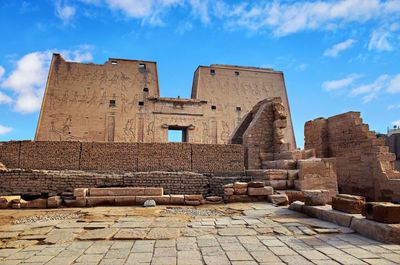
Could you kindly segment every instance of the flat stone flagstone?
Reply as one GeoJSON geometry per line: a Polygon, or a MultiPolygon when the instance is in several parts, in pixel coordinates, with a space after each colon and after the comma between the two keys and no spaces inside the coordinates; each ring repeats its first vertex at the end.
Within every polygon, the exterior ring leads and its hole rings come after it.
{"type": "MultiPolygon", "coordinates": [[[[382,243],[362,236],[356,233],[347,233],[341,226],[313,218],[307,218],[289,210],[281,211],[270,211],[270,204],[262,203],[249,203],[244,206],[234,204],[220,207],[225,208],[230,207],[246,209],[248,215],[239,214],[216,217],[203,216],[190,218],[183,216],[125,216],[127,212],[135,212],[135,208],[124,208],[124,213],[119,212],[119,208],[103,208],[105,219],[98,215],[88,218],[81,218],[79,222],[75,220],[59,220],[59,227],[73,227],[78,223],[84,225],[79,228],[56,228],[52,226],[38,227],[34,223],[24,225],[25,229],[15,233],[16,238],[4,239],[7,243],[0,246],[0,264],[35,264],[58,265],[82,264],[143,265],[159,264],[192,265],[214,265],[291,264],[295,265],[308,264],[333,264],[400,264],[400,245],[382,243]],[[133,224],[146,223],[148,227],[121,228],[105,227],[111,225],[125,223],[128,227],[133,224]],[[314,231],[322,228],[321,234],[314,231]],[[88,230],[82,228],[92,224],[88,230]],[[265,211],[263,216],[259,210],[265,211]],[[177,225],[173,225],[175,218],[177,225]],[[185,227],[181,228],[182,223],[185,227]]],[[[0,226],[3,232],[15,232],[5,230],[6,227],[0,226]]]]}

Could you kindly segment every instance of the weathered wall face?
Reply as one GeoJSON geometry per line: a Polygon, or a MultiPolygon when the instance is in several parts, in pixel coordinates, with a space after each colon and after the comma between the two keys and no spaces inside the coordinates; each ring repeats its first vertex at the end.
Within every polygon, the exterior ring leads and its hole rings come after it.
{"type": "Polygon", "coordinates": [[[318,157],[336,157],[337,161],[337,172],[339,188],[339,192],[365,196],[370,200],[384,201],[400,199],[400,172],[394,170],[394,162],[395,158],[394,154],[390,153],[382,138],[377,138],[374,132],[370,131],[368,125],[362,123],[359,112],[350,112],[324,119],[320,118],[312,121],[308,121],[305,125],[305,149],[315,149],[318,157]]]}
{"type": "Polygon", "coordinates": [[[4,172],[0,171],[0,195],[10,195],[14,194],[29,195],[37,195],[46,194],[50,196],[54,196],[63,192],[72,192],[74,188],[117,187],[164,187],[164,194],[192,194],[215,195],[222,196],[224,192],[222,188],[224,184],[231,183],[235,181],[249,181],[249,179],[240,175],[234,176],[215,176],[211,174],[202,174],[190,172],[140,172],[118,173],[111,174],[107,173],[99,173],[80,171],[59,171],[37,170],[9,170],[4,172]]]}
{"type": "Polygon", "coordinates": [[[113,171],[119,172],[124,171],[138,172],[161,171],[189,171],[205,173],[243,173],[244,169],[243,147],[239,145],[209,145],[182,143],[96,143],[68,141],[46,141],[42,142],[37,141],[0,142],[0,161],[9,168],[56,170],[63,170],[67,169],[74,170],[113,171]]]}
{"type": "MultiPolygon", "coordinates": [[[[40,141],[83,141],[106,142],[135,142],[162,143],[168,141],[168,128],[173,126],[185,129],[187,133],[187,143],[220,144],[228,143],[232,133],[243,117],[260,100],[269,97],[282,97],[284,106],[288,109],[288,101],[282,73],[267,69],[242,67],[224,66],[199,67],[194,76],[191,99],[175,99],[159,97],[157,70],[155,62],[111,59],[103,65],[73,63],[64,61],[59,55],[54,55],[50,70],[35,140],[40,141]],[[144,64],[146,69],[140,67],[144,64]]],[[[288,126],[284,133],[288,143],[295,149],[294,135],[289,111],[288,126]]]]}
{"type": "Polygon", "coordinates": [[[400,129],[398,129],[399,132],[389,134],[386,140],[387,146],[389,146],[389,150],[390,152],[395,154],[396,156],[396,160],[395,165],[397,170],[400,170],[400,129]]]}

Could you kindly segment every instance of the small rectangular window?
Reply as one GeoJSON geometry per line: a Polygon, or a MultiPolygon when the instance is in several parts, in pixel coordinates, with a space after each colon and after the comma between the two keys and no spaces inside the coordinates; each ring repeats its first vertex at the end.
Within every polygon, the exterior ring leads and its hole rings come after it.
{"type": "Polygon", "coordinates": [[[139,64],[139,69],[142,70],[146,70],[146,64],[142,63],[139,64]]]}
{"type": "Polygon", "coordinates": [[[210,73],[211,75],[215,75],[215,69],[210,69],[210,73]]]}
{"type": "Polygon", "coordinates": [[[117,61],[116,60],[112,60],[111,63],[113,65],[117,65],[117,61]]]}
{"type": "Polygon", "coordinates": [[[143,101],[139,101],[138,104],[140,106],[144,106],[144,102],[143,101]]]}
{"type": "Polygon", "coordinates": [[[237,71],[235,71],[235,76],[239,76],[241,74],[237,71]]]}
{"type": "Polygon", "coordinates": [[[109,103],[109,107],[115,107],[116,105],[116,100],[110,100],[109,103]]]}
{"type": "Polygon", "coordinates": [[[149,92],[149,90],[146,86],[143,90],[143,92],[149,92]]]}
{"type": "Polygon", "coordinates": [[[241,111],[241,107],[236,107],[236,111],[241,111]]]}
{"type": "Polygon", "coordinates": [[[216,110],[216,106],[214,105],[212,105],[211,108],[212,110],[216,110]]]}

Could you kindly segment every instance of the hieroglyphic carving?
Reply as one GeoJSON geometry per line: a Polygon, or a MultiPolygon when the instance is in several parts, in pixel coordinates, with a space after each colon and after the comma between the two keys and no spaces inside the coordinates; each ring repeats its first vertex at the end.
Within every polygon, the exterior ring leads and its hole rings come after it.
{"type": "Polygon", "coordinates": [[[217,121],[215,120],[211,120],[210,130],[209,141],[212,144],[217,144],[218,142],[217,125],[217,121]]]}
{"type": "Polygon", "coordinates": [[[222,121],[222,126],[221,139],[223,143],[228,143],[229,138],[230,134],[230,129],[228,123],[226,121],[222,121]]]}
{"type": "Polygon", "coordinates": [[[154,140],[154,121],[152,121],[148,123],[147,128],[147,132],[148,140],[149,138],[152,143],[154,140]]]}
{"type": "Polygon", "coordinates": [[[135,119],[128,119],[123,129],[123,142],[134,142],[135,140],[135,119]]]}
{"type": "Polygon", "coordinates": [[[205,144],[208,143],[209,138],[209,134],[208,123],[206,122],[202,122],[203,129],[202,134],[203,143],[205,144]]]}
{"type": "Polygon", "coordinates": [[[137,141],[139,142],[143,142],[144,140],[144,120],[143,115],[139,115],[141,116],[138,116],[137,123],[138,137],[137,141]]]}

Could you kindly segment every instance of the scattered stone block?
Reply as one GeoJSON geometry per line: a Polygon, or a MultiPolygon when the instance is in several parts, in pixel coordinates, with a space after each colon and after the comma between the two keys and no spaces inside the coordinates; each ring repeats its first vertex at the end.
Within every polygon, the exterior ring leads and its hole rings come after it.
{"type": "Polygon", "coordinates": [[[273,194],[268,196],[268,200],[275,205],[280,206],[284,206],[289,204],[289,200],[286,194],[273,194]]]}
{"type": "Polygon", "coordinates": [[[224,188],[224,195],[228,195],[227,196],[235,194],[234,193],[234,189],[232,188],[224,188]]]}
{"type": "Polygon", "coordinates": [[[107,196],[100,196],[98,197],[88,197],[86,198],[87,204],[87,206],[91,207],[96,206],[114,206],[115,204],[115,197],[107,196]]]}
{"type": "Polygon", "coordinates": [[[211,202],[219,202],[223,201],[222,197],[218,196],[208,196],[207,198],[206,196],[206,201],[211,202]]]}
{"type": "Polygon", "coordinates": [[[184,195],[170,195],[170,203],[174,205],[183,205],[185,204],[185,200],[184,195]]]}
{"type": "Polygon", "coordinates": [[[144,193],[145,188],[141,187],[121,187],[119,188],[93,188],[89,189],[89,195],[92,196],[141,196],[145,195],[145,191],[144,193]]]}
{"type": "Polygon", "coordinates": [[[47,208],[47,199],[34,199],[36,200],[27,201],[27,208],[47,208]]]}
{"type": "Polygon", "coordinates": [[[143,204],[144,207],[154,207],[156,206],[156,202],[153,200],[146,200],[143,204]]]}
{"type": "Polygon", "coordinates": [[[345,194],[338,194],[337,196],[333,197],[332,198],[332,209],[333,209],[344,212],[354,214],[359,214],[361,213],[365,203],[365,197],[345,194]]]}
{"type": "Polygon", "coordinates": [[[238,189],[247,189],[248,185],[248,183],[244,182],[235,182],[234,184],[233,182],[233,187],[235,190],[238,189]]]}
{"type": "Polygon", "coordinates": [[[49,197],[47,200],[47,207],[50,208],[57,208],[61,206],[62,202],[62,200],[60,196],[52,196],[54,197],[49,197]]]}
{"type": "Polygon", "coordinates": [[[281,169],[296,169],[296,164],[297,164],[295,160],[276,160],[276,168],[281,169]]]}
{"type": "Polygon", "coordinates": [[[204,195],[184,195],[185,201],[193,201],[197,200],[200,201],[204,199],[203,196],[204,195]]]}
{"type": "Polygon", "coordinates": [[[265,186],[264,182],[260,181],[252,181],[248,183],[248,188],[261,188],[265,186]]]}
{"type": "Polygon", "coordinates": [[[304,190],[303,192],[305,200],[305,205],[310,206],[324,205],[331,201],[331,199],[330,192],[327,190],[304,190]]]}
{"type": "Polygon", "coordinates": [[[301,201],[303,202],[305,201],[303,192],[301,191],[293,190],[284,191],[287,196],[289,200],[289,204],[290,203],[297,201],[301,201]]]}
{"type": "Polygon", "coordinates": [[[20,200],[22,198],[19,195],[17,196],[1,196],[0,199],[0,209],[5,209],[9,207],[11,207],[11,205],[12,201],[18,199],[16,200],[20,200]]]}
{"type": "Polygon", "coordinates": [[[88,194],[88,189],[86,188],[75,188],[73,194],[76,197],[86,197],[88,194]]]}
{"type": "Polygon", "coordinates": [[[115,205],[118,206],[134,206],[136,203],[136,197],[134,196],[117,196],[119,197],[115,197],[115,205]]]}
{"type": "Polygon", "coordinates": [[[16,209],[20,209],[21,208],[21,204],[19,203],[12,203],[11,206],[11,208],[16,209]]]}
{"type": "Polygon", "coordinates": [[[224,196],[224,200],[227,202],[251,202],[253,200],[252,197],[251,197],[247,195],[231,195],[229,196],[224,196]]]}
{"type": "Polygon", "coordinates": [[[400,205],[386,202],[373,202],[371,203],[366,203],[363,209],[362,214],[364,216],[368,219],[374,220],[375,221],[384,223],[395,224],[400,223],[400,205]]]}
{"type": "Polygon", "coordinates": [[[233,188],[233,183],[230,183],[223,186],[224,190],[226,188],[233,188]]]}
{"type": "Polygon", "coordinates": [[[234,189],[234,194],[239,195],[243,195],[247,194],[248,190],[247,188],[239,188],[241,189],[237,188],[239,189],[234,189]]]}
{"type": "Polygon", "coordinates": [[[389,224],[378,222],[364,218],[360,218],[354,217],[351,222],[350,228],[362,235],[376,240],[388,243],[400,244],[400,226],[396,224],[389,224]]]}
{"type": "Polygon", "coordinates": [[[269,186],[264,186],[266,187],[258,188],[248,188],[248,195],[251,196],[265,196],[273,194],[273,188],[269,186]]]}
{"type": "Polygon", "coordinates": [[[136,203],[140,205],[144,204],[146,200],[151,200],[155,201],[156,204],[162,205],[166,205],[170,204],[170,196],[168,195],[164,195],[162,196],[137,196],[136,199],[136,203]]]}

